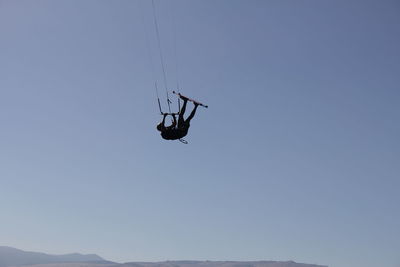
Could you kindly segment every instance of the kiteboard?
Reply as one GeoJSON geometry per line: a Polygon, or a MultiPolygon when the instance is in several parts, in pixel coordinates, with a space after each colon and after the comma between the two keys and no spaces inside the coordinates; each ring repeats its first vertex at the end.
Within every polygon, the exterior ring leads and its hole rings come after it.
{"type": "Polygon", "coordinates": [[[206,105],[198,101],[185,96],[175,91],[172,92],[177,95],[181,98],[183,99],[187,99],[189,101],[199,105],[205,108],[208,108],[208,105],[206,105]]]}

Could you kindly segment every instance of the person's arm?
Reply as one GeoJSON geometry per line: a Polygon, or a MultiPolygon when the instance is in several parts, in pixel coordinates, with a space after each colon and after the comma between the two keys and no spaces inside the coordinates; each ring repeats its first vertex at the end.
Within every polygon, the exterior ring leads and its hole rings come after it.
{"type": "Polygon", "coordinates": [[[172,124],[171,125],[166,127],[166,129],[171,130],[171,129],[175,129],[177,124],[176,118],[174,114],[172,114],[173,118],[172,120],[172,124]]]}
{"type": "Polygon", "coordinates": [[[165,121],[168,114],[163,114],[162,126],[165,127],[165,121]]]}
{"type": "Polygon", "coordinates": [[[158,129],[156,130],[163,132],[161,131],[165,131],[166,127],[165,126],[165,121],[167,114],[164,114],[162,122],[158,124],[156,128],[158,129]]]}
{"type": "Polygon", "coordinates": [[[171,126],[174,127],[176,127],[177,123],[176,116],[177,115],[173,114],[173,121],[171,126]]]}

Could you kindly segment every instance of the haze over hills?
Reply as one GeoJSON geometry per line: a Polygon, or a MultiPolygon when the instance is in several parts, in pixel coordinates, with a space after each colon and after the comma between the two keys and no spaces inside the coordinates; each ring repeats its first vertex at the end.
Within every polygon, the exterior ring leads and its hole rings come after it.
{"type": "Polygon", "coordinates": [[[327,267],[327,266],[311,264],[298,263],[291,261],[166,261],[164,262],[133,262],[122,264],[122,267],[327,267]]]}
{"type": "Polygon", "coordinates": [[[59,263],[84,262],[97,263],[106,263],[108,262],[97,255],[93,254],[85,255],[77,253],[61,255],[51,255],[43,253],[25,251],[9,247],[4,246],[0,246],[0,267],[30,265],[38,264],[59,263]]]}
{"type": "Polygon", "coordinates": [[[291,261],[175,261],[153,262],[130,262],[122,264],[108,261],[95,254],[91,254],[85,255],[77,253],[61,255],[51,255],[43,253],[23,251],[15,248],[0,246],[0,267],[22,266],[37,267],[327,267],[327,266],[311,264],[298,263],[291,261]]]}

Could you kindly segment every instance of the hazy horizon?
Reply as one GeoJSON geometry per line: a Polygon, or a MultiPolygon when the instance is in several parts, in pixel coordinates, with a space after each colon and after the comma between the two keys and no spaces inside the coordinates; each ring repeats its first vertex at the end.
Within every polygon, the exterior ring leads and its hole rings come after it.
{"type": "Polygon", "coordinates": [[[195,265],[201,267],[240,267],[244,264],[249,267],[294,267],[298,266],[305,267],[322,267],[326,265],[319,265],[303,263],[297,263],[293,261],[270,261],[266,260],[254,261],[217,261],[177,260],[172,260],[152,262],[146,261],[125,262],[125,263],[112,262],[107,260],[96,254],[92,254],[70,253],[58,255],[39,252],[26,251],[15,248],[0,245],[0,267],[26,266],[41,267],[39,266],[50,267],[75,267],[84,266],[88,267],[109,266],[114,266],[132,264],[136,267],[149,267],[153,266],[160,267],[194,267],[195,265]]]}

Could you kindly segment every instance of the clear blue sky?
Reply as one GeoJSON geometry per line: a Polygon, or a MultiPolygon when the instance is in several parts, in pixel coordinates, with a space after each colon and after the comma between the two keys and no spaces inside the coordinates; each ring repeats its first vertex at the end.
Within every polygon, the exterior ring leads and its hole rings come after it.
{"type": "Polygon", "coordinates": [[[0,245],[51,253],[95,253],[114,261],[194,259],[203,260],[290,260],[344,267],[400,267],[400,142],[400,51],[400,1],[298,1],[192,0],[156,1],[169,88],[174,89],[177,76],[183,93],[209,104],[209,110],[199,108],[187,138],[189,145],[162,140],[154,127],[160,121],[153,83],[162,81],[150,1],[38,0],[0,0],[0,245]],[[178,57],[173,56],[175,39],[178,57]]]}

